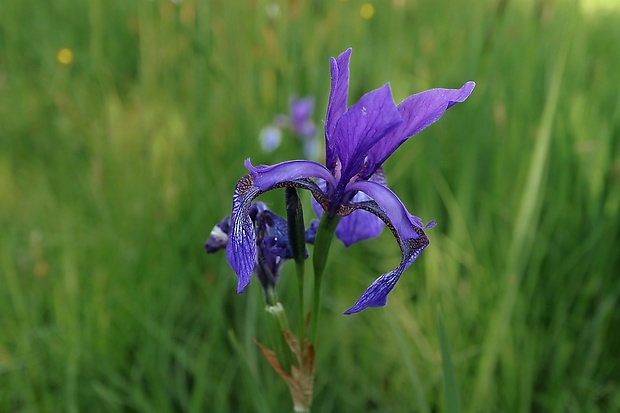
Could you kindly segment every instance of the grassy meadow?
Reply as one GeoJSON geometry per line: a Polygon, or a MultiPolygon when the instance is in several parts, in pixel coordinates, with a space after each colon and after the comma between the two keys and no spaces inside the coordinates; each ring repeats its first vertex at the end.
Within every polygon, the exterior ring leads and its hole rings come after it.
{"type": "MultiPolygon", "coordinates": [[[[253,340],[263,339],[266,321],[261,286],[254,281],[243,295],[235,295],[236,279],[223,254],[206,255],[203,246],[213,226],[230,211],[233,186],[244,173],[243,159],[269,164],[302,157],[301,144],[288,135],[277,152],[261,152],[258,133],[279,113],[286,113],[292,95],[316,98],[315,123],[322,126],[329,89],[329,58],[352,46],[350,102],[389,81],[396,101],[432,87],[457,88],[470,79],[478,83],[469,100],[450,109],[440,121],[403,145],[384,166],[389,184],[413,214],[439,224],[428,232],[431,244],[400,280],[385,307],[350,316],[341,315],[376,277],[397,265],[401,254],[390,232],[348,248],[334,241],[324,282],[314,412],[441,412],[445,409],[438,315],[444,322],[463,412],[620,412],[620,49],[620,8],[595,8],[592,1],[500,0],[437,2],[429,0],[313,1],[137,0],[58,0],[37,2],[0,1],[0,412],[290,412],[288,389],[265,362],[253,340]]],[[[293,264],[285,266],[278,289],[283,304],[294,308],[297,288],[293,264]]],[[[273,191],[261,198],[276,212],[283,213],[283,191],[273,191]]]]}

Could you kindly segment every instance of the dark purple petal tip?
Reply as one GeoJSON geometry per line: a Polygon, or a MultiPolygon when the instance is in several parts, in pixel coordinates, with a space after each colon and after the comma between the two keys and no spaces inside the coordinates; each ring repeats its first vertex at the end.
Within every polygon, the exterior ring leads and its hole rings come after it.
{"type": "Polygon", "coordinates": [[[226,252],[227,260],[237,275],[238,281],[237,294],[242,293],[251,280],[252,273],[256,259],[255,238],[251,228],[250,232],[242,231],[245,235],[231,237],[227,245],[226,252]]]}
{"type": "Polygon", "coordinates": [[[425,235],[422,230],[419,230],[419,237],[415,239],[400,240],[403,255],[399,266],[395,269],[383,275],[373,282],[357,301],[355,305],[344,312],[347,316],[364,310],[369,307],[381,307],[387,305],[387,297],[405,270],[413,263],[428,244],[428,239],[425,235]]]}
{"type": "Polygon", "coordinates": [[[387,297],[389,293],[394,287],[402,272],[398,268],[383,275],[372,284],[357,301],[355,305],[344,312],[345,315],[348,315],[360,312],[369,307],[384,307],[387,303],[387,297]]]}

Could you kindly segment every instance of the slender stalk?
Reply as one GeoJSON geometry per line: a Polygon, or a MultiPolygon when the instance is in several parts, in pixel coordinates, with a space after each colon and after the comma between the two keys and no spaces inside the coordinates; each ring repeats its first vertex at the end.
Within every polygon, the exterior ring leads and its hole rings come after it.
{"type": "Polygon", "coordinates": [[[325,268],[330,247],[336,227],[340,219],[340,217],[323,213],[317,232],[315,240],[313,256],[314,278],[313,302],[310,325],[310,341],[317,345],[316,338],[317,334],[320,306],[321,288],[323,273],[325,268]]]}
{"type": "Polygon", "coordinates": [[[279,302],[277,294],[277,292],[274,286],[270,285],[269,285],[264,288],[265,299],[267,306],[275,306],[279,302]]]}
{"type": "Polygon", "coordinates": [[[272,344],[277,355],[281,365],[289,372],[294,363],[294,359],[282,332],[284,330],[289,330],[288,318],[284,309],[281,303],[277,302],[274,306],[269,304],[265,307],[266,312],[270,315],[269,326],[272,344]]]}
{"type": "Polygon", "coordinates": [[[306,326],[304,322],[304,270],[305,270],[303,262],[301,263],[296,263],[296,270],[298,278],[298,293],[299,297],[298,314],[298,330],[299,334],[298,337],[302,341],[306,334],[306,326]]]}

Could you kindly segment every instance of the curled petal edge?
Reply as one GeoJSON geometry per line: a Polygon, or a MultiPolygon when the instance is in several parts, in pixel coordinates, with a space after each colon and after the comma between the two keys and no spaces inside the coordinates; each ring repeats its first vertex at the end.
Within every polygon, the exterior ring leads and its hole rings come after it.
{"type": "Polygon", "coordinates": [[[381,211],[385,216],[384,222],[390,221],[388,225],[398,238],[406,239],[418,237],[416,229],[424,229],[420,219],[410,214],[400,199],[388,188],[380,183],[372,181],[359,181],[347,186],[347,190],[352,191],[360,191],[366,194],[376,202],[381,211]]]}

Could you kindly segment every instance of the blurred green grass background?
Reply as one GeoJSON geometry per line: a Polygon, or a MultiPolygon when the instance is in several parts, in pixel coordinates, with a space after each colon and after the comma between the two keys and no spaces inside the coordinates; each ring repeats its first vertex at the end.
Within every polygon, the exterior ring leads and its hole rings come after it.
{"type": "MultiPolygon", "coordinates": [[[[29,2],[2,0],[0,12],[0,412],[277,412],[291,409],[286,387],[259,356],[253,337],[262,337],[265,320],[260,286],[255,283],[241,296],[234,295],[236,279],[222,254],[206,256],[202,247],[213,225],[229,212],[233,185],[244,172],[243,159],[251,156],[254,163],[273,163],[301,156],[292,140],[272,155],[262,154],[257,138],[260,129],[286,110],[291,95],[312,96],[317,101],[316,123],[323,122],[329,86],[329,58],[352,46],[350,103],[389,80],[397,101],[431,87],[459,87],[469,79],[478,83],[469,101],[450,110],[441,121],[404,145],[385,165],[389,184],[414,214],[439,223],[428,234],[432,244],[402,278],[386,307],[347,317],[341,315],[377,276],[396,265],[400,253],[390,233],[347,249],[336,242],[328,264],[317,368],[314,410],[322,412],[443,412],[441,355],[436,316],[442,312],[464,412],[620,412],[620,313],[617,309],[620,292],[620,145],[620,8],[593,7],[604,3],[541,0],[436,2],[429,0],[318,1],[112,0],[29,2]],[[65,47],[73,56],[56,55],[65,47]]],[[[292,308],[296,290],[292,268],[286,267],[279,287],[281,299],[292,308]]],[[[274,210],[282,212],[282,193],[262,197],[274,210]]]]}

